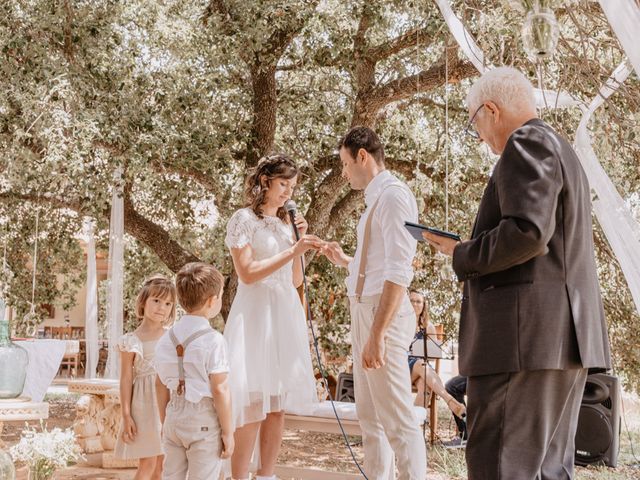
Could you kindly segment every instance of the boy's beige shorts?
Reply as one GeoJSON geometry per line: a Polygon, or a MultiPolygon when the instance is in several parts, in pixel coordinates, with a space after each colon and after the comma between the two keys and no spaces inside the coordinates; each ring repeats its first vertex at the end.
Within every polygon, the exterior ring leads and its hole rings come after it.
{"type": "Polygon", "coordinates": [[[184,480],[188,476],[189,480],[210,480],[219,478],[222,462],[220,458],[221,448],[221,432],[217,416],[211,398],[204,398],[198,403],[190,402],[172,392],[171,399],[167,407],[165,421],[163,427],[162,443],[165,456],[163,466],[163,480],[184,480]]]}

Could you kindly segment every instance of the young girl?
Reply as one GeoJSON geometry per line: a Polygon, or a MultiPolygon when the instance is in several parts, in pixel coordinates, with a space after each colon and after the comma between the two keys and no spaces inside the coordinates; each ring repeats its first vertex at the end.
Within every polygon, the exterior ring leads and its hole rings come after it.
{"type": "Polygon", "coordinates": [[[176,290],[172,282],[163,276],[157,275],[146,280],[136,299],[136,317],[142,321],[134,332],[126,334],[121,338],[118,345],[121,355],[120,391],[122,421],[115,449],[116,457],[124,459],[139,459],[139,465],[134,480],[160,480],[162,471],[161,425],[156,401],[155,384],[156,373],[152,364],[156,343],[165,332],[165,326],[173,322],[175,315],[176,290]]]}
{"type": "Polygon", "coordinates": [[[230,364],[229,380],[233,402],[235,426],[235,450],[231,459],[232,479],[249,479],[249,466],[259,432],[260,466],[257,472],[257,480],[274,478],[274,467],[281,443],[284,424],[283,410],[301,408],[317,401],[304,311],[296,289],[302,284],[301,256],[310,248],[319,248],[321,242],[317,237],[306,235],[307,223],[300,214],[294,220],[302,239],[296,241],[283,205],[290,199],[298,178],[298,169],[286,155],[275,155],[262,159],[246,183],[248,207],[238,210],[229,220],[225,242],[230,250],[239,283],[224,331],[229,346],[230,364]]]}

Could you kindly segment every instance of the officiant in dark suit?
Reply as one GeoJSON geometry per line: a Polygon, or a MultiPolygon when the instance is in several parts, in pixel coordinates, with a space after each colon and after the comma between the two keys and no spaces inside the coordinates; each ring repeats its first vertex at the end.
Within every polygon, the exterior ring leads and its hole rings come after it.
{"type": "Polygon", "coordinates": [[[467,131],[490,147],[499,158],[480,202],[471,240],[460,242],[426,233],[425,238],[440,251],[453,256],[453,270],[464,285],[459,334],[460,373],[468,377],[468,439],[466,455],[470,480],[561,480],[573,478],[574,442],[577,420],[588,369],[610,369],[609,345],[595,263],[589,184],[572,146],[536,115],[533,87],[524,75],[513,68],[501,67],[485,73],[471,88],[467,98],[470,119],[467,131]]]}

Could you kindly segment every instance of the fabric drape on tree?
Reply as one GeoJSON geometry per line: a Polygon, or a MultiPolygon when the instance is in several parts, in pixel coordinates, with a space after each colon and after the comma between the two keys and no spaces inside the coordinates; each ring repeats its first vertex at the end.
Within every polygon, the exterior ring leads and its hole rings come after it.
{"type": "MultiPolygon", "coordinates": [[[[640,311],[640,258],[637,254],[640,249],[640,225],[634,218],[632,214],[601,165],[591,146],[591,140],[587,127],[593,112],[623,83],[630,71],[623,62],[615,71],[593,100],[588,108],[583,107],[584,113],[576,133],[575,147],[590,184],[594,196],[592,202],[594,211],[620,265],[628,284],[638,311],[640,311]]],[[[612,28],[640,76],[640,50],[636,48],[637,25],[640,24],[640,8],[631,0],[601,0],[600,3],[608,18],[612,28]]],[[[450,0],[437,0],[438,5],[454,37],[465,55],[482,74],[489,67],[485,65],[484,56],[474,39],[464,27],[451,8],[450,0]]],[[[549,92],[536,89],[537,105],[543,107],[547,105],[551,108],[558,108],[576,105],[575,98],[564,92],[549,92]]]]}
{"type": "Polygon", "coordinates": [[[582,165],[587,175],[592,192],[592,203],[594,211],[612,249],[620,265],[628,284],[637,309],[640,311],[640,251],[640,225],[635,219],[625,202],[600,164],[593,150],[589,133],[587,127],[590,119],[595,111],[624,81],[630,73],[629,67],[623,62],[614,72],[585,111],[577,131],[575,145],[582,165]]]}
{"type": "MultiPolygon", "coordinates": [[[[477,44],[474,38],[465,28],[462,23],[453,11],[449,0],[436,0],[443,17],[460,48],[467,58],[476,68],[481,73],[494,67],[490,64],[486,64],[484,54],[477,44]]],[[[579,101],[572,97],[569,93],[561,91],[542,90],[535,87],[534,91],[537,107],[542,108],[548,106],[551,108],[565,108],[577,105],[579,101]]]]}
{"type": "Polygon", "coordinates": [[[638,33],[637,29],[640,24],[640,5],[634,0],[600,0],[601,7],[604,12],[613,31],[620,42],[636,73],[640,78],[640,51],[637,38],[638,33]]]}
{"type": "Polygon", "coordinates": [[[119,352],[117,346],[118,341],[123,333],[123,288],[124,266],[124,206],[121,186],[121,173],[119,169],[114,176],[114,186],[112,198],[109,241],[108,284],[106,315],[108,323],[108,357],[105,378],[119,378],[119,352]]]}
{"type": "Polygon", "coordinates": [[[85,378],[95,378],[99,354],[98,335],[98,314],[96,256],[94,233],[94,225],[92,220],[85,220],[85,233],[87,244],[87,268],[86,291],[85,324],[86,355],[85,370],[85,378]]]}

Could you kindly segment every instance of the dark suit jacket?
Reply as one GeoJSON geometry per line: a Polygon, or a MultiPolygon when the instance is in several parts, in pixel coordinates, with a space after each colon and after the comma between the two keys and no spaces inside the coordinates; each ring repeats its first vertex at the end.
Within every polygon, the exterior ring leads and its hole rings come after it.
{"type": "Polygon", "coordinates": [[[590,195],[587,178],[571,145],[542,120],[533,119],[514,131],[508,141],[482,197],[471,239],[458,245],[454,250],[453,267],[459,279],[465,281],[461,313],[459,343],[461,375],[471,376],[542,369],[591,368],[610,368],[610,351],[594,257],[590,195]]]}

